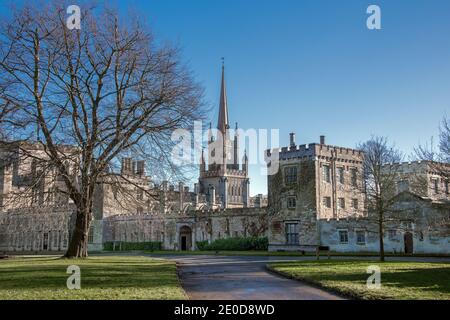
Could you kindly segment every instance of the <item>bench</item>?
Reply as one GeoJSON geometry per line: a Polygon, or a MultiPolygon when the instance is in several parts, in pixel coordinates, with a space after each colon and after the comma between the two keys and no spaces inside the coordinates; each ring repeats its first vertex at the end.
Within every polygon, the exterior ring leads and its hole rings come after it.
{"type": "Polygon", "coordinates": [[[330,250],[329,246],[317,246],[316,251],[316,257],[318,261],[320,258],[320,253],[322,252],[326,252],[327,254],[328,259],[330,259],[330,250]]]}

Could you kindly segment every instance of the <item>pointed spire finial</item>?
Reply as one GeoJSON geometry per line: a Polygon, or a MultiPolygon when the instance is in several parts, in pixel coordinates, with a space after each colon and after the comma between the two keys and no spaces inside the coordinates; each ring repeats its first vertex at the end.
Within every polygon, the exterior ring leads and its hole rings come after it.
{"type": "Polygon", "coordinates": [[[221,89],[220,98],[218,123],[217,127],[222,133],[224,135],[229,128],[228,119],[228,109],[227,102],[226,87],[225,83],[224,64],[224,59],[222,56],[222,68],[221,89]]]}

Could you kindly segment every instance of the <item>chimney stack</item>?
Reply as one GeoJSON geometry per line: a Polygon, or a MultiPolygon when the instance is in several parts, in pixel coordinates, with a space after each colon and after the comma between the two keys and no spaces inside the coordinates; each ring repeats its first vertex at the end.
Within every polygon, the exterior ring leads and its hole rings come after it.
{"type": "Polygon", "coordinates": [[[128,157],[124,157],[126,158],[122,158],[121,169],[121,173],[125,175],[129,175],[133,174],[132,165],[132,159],[128,157]]]}
{"type": "Polygon", "coordinates": [[[194,183],[194,192],[195,194],[199,194],[199,187],[198,183],[194,183]]]}
{"type": "Polygon", "coordinates": [[[291,147],[295,147],[296,146],[295,137],[295,133],[290,133],[290,145],[291,147]]]}
{"type": "Polygon", "coordinates": [[[322,135],[320,137],[320,144],[323,145],[325,144],[325,137],[326,136],[322,135]]]}
{"type": "Polygon", "coordinates": [[[144,160],[138,160],[140,161],[136,161],[136,174],[140,176],[144,176],[145,174],[145,164],[144,160]]]}

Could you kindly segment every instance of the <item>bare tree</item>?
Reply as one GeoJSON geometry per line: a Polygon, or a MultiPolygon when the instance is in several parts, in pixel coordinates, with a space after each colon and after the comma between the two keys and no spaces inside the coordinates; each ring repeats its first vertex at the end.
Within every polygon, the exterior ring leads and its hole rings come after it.
{"type": "Polygon", "coordinates": [[[415,150],[415,154],[416,158],[424,161],[428,161],[430,166],[430,170],[441,176],[448,183],[450,180],[450,118],[445,115],[439,128],[439,141],[436,149],[432,138],[428,144],[418,146],[415,150]]]}
{"type": "Polygon", "coordinates": [[[119,21],[117,12],[104,8],[83,8],[81,30],[69,30],[66,25],[66,7],[63,2],[56,1],[44,6],[24,5],[21,9],[13,11],[12,18],[0,25],[0,89],[1,131],[6,143],[21,141],[30,141],[41,146],[45,153],[45,159],[64,184],[58,191],[68,195],[76,207],[76,222],[65,257],[87,257],[87,236],[92,216],[93,198],[96,185],[106,178],[119,162],[120,157],[129,154],[138,155],[159,168],[175,171],[179,170],[170,159],[173,143],[170,138],[174,129],[191,127],[194,120],[200,119],[203,114],[203,91],[180,61],[178,50],[168,45],[159,45],[146,27],[141,25],[138,18],[131,21],[119,21]]]}
{"type": "Polygon", "coordinates": [[[393,206],[396,192],[396,181],[398,174],[398,166],[393,164],[400,162],[402,158],[402,154],[393,146],[388,143],[388,139],[384,137],[372,137],[371,139],[359,145],[358,148],[364,152],[363,174],[364,174],[367,203],[369,211],[369,219],[373,218],[375,220],[379,237],[379,243],[380,261],[384,261],[384,227],[386,222],[391,220],[388,213],[393,210],[393,206]]]}

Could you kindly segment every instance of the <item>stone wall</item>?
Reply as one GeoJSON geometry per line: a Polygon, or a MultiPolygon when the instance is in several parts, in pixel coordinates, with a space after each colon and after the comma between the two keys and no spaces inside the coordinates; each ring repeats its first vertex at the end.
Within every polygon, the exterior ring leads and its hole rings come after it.
{"type": "MultiPolygon", "coordinates": [[[[388,214],[385,226],[384,243],[385,253],[405,253],[405,244],[408,233],[412,236],[412,253],[431,253],[450,254],[450,204],[434,202],[430,200],[421,198],[409,193],[399,194],[394,211],[388,214]]],[[[321,245],[329,246],[332,251],[343,252],[379,252],[379,237],[377,219],[369,213],[369,217],[340,219],[320,220],[320,233],[321,245]],[[357,232],[364,232],[365,241],[359,244],[357,240],[357,232]],[[339,231],[347,232],[348,239],[346,243],[341,241],[339,231]]]]}
{"type": "Polygon", "coordinates": [[[32,208],[16,209],[0,213],[0,251],[9,252],[59,252],[67,249],[69,236],[69,222],[74,209],[70,206],[54,207],[36,207],[32,208]]]}
{"type": "Polygon", "coordinates": [[[183,213],[179,212],[175,212],[163,214],[123,215],[112,216],[105,219],[103,227],[104,241],[119,241],[134,242],[159,241],[163,243],[163,248],[167,250],[181,250],[181,234],[185,233],[191,245],[187,250],[196,250],[196,243],[200,241],[206,241],[211,242],[218,239],[224,238],[248,236],[265,236],[267,233],[267,212],[265,208],[234,208],[236,209],[216,210],[194,210],[183,213]]]}

